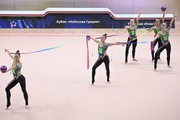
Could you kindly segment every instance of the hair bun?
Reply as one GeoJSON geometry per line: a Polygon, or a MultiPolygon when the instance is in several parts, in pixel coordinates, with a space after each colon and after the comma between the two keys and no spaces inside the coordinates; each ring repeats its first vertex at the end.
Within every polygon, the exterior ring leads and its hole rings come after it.
{"type": "Polygon", "coordinates": [[[106,33],[102,35],[105,36],[103,37],[107,38],[107,34],[106,33]]]}
{"type": "Polygon", "coordinates": [[[106,33],[101,36],[104,36],[106,38],[107,38],[107,34],[106,33]]]}
{"type": "Polygon", "coordinates": [[[18,54],[20,57],[20,51],[18,49],[15,54],[18,54]]]}

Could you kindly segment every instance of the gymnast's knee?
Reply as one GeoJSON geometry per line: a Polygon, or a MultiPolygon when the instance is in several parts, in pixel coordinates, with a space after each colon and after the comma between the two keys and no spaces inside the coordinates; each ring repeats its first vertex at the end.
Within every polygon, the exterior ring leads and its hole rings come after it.
{"type": "Polygon", "coordinates": [[[5,89],[6,92],[10,91],[10,90],[7,86],[5,89]]]}

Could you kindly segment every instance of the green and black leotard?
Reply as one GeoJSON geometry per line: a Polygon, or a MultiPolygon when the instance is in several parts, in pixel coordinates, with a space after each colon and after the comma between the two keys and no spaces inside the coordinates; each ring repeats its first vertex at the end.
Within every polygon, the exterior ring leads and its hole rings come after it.
{"type": "Polygon", "coordinates": [[[167,53],[167,65],[170,65],[170,59],[171,49],[171,45],[169,39],[169,31],[167,28],[164,35],[162,32],[162,31],[157,34],[159,34],[159,38],[160,38],[163,44],[160,48],[159,47],[155,54],[154,69],[158,68],[157,67],[157,63],[158,57],[163,50],[166,49],[167,53]]]}
{"type": "Polygon", "coordinates": [[[166,34],[162,34],[162,32],[159,32],[159,36],[163,44],[167,44],[169,41],[169,30],[167,28],[165,32],[166,32],[166,34]]]}
{"type": "MultiPolygon", "coordinates": [[[[158,47],[159,49],[162,45],[162,43],[160,37],[158,37],[154,43],[153,41],[153,49],[151,51],[152,59],[153,61],[155,59],[154,54],[155,49],[154,51],[154,49],[157,43],[158,43],[158,47]]],[[[155,26],[152,27],[152,31],[153,30],[155,34],[154,37],[158,34],[159,34],[162,29],[162,25],[161,24],[159,28],[158,28],[155,26]]],[[[160,55],[159,54],[158,59],[160,59],[160,55]]]]}
{"type": "Polygon", "coordinates": [[[20,62],[16,62],[14,61],[12,65],[12,71],[14,78],[19,78],[17,77],[21,76],[21,72],[22,64],[20,62]]]}
{"type": "Polygon", "coordinates": [[[129,29],[131,28],[127,29],[129,34],[130,39],[132,39],[136,38],[136,32],[137,26],[135,25],[134,24],[133,29],[129,29]]]}
{"type": "Polygon", "coordinates": [[[25,78],[21,73],[22,64],[19,62],[17,62],[13,61],[12,68],[13,77],[14,77],[12,81],[9,83],[5,89],[6,91],[7,100],[7,104],[6,107],[8,108],[11,104],[10,100],[11,96],[11,94],[10,90],[18,83],[20,84],[22,92],[23,92],[23,94],[25,101],[25,105],[28,105],[28,94],[26,90],[26,80],[25,78]]]}
{"type": "Polygon", "coordinates": [[[137,26],[135,25],[134,24],[133,29],[129,29],[131,28],[127,29],[129,34],[127,42],[129,43],[127,45],[126,43],[125,57],[125,61],[127,64],[128,60],[129,49],[131,45],[131,43],[133,48],[132,49],[132,58],[135,58],[135,54],[137,43],[137,38],[136,34],[137,26]]]}
{"type": "Polygon", "coordinates": [[[106,53],[107,49],[109,45],[109,43],[105,43],[102,47],[101,44],[101,43],[99,40],[98,45],[98,51],[99,57],[95,63],[92,68],[92,84],[94,84],[95,80],[95,75],[97,67],[99,67],[103,62],[105,65],[107,78],[107,82],[109,82],[110,73],[109,64],[110,61],[108,55],[106,53]]]}
{"type": "Polygon", "coordinates": [[[104,46],[101,47],[101,42],[98,42],[98,53],[100,58],[104,58],[106,55],[106,51],[109,45],[109,43],[105,43],[104,46]]]}

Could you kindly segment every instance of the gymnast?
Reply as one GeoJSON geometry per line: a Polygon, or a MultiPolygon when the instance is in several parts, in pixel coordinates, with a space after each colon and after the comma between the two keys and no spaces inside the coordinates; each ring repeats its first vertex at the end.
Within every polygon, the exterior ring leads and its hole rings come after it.
{"type": "Polygon", "coordinates": [[[13,62],[12,67],[11,67],[4,73],[10,72],[8,71],[12,70],[13,76],[13,80],[9,83],[5,89],[6,91],[7,102],[6,109],[8,109],[9,108],[11,104],[10,100],[11,94],[10,90],[18,83],[20,84],[24,97],[25,101],[25,108],[29,109],[27,108],[29,108],[28,103],[28,94],[26,90],[26,81],[25,77],[21,74],[22,63],[20,61],[20,53],[18,49],[14,55],[13,57],[12,55],[7,48],[6,50],[5,48],[5,52],[7,52],[9,56],[13,59],[13,62]]]}
{"type": "Polygon", "coordinates": [[[155,42],[159,36],[160,40],[161,38],[162,46],[156,51],[155,55],[154,66],[154,70],[158,69],[157,68],[157,63],[158,57],[163,50],[166,49],[167,53],[167,64],[169,68],[173,68],[170,66],[170,59],[171,49],[171,45],[169,39],[169,32],[176,17],[177,17],[177,13],[176,16],[175,14],[173,18],[172,18],[168,28],[167,29],[167,24],[165,23],[162,24],[162,29],[154,38],[152,42],[155,42]]]}
{"type": "Polygon", "coordinates": [[[101,41],[97,41],[99,40],[93,38],[90,36],[91,39],[98,44],[98,50],[99,56],[97,60],[93,66],[92,69],[92,85],[94,84],[95,80],[95,78],[96,68],[102,64],[104,62],[106,70],[107,80],[107,82],[110,82],[110,78],[109,80],[110,75],[109,62],[109,58],[107,54],[106,53],[108,47],[114,45],[120,45],[124,46],[124,44],[122,43],[105,43],[106,37],[107,39],[107,34],[103,34],[101,38],[101,41]]]}
{"type": "MultiPolygon", "coordinates": [[[[125,30],[126,28],[129,34],[128,39],[128,41],[127,39],[128,44],[126,44],[125,57],[125,63],[129,62],[128,61],[128,57],[129,49],[132,43],[136,43],[137,41],[136,31],[138,26],[140,16],[142,13],[142,11],[141,11],[138,16],[136,20],[136,24],[134,23],[134,19],[130,19],[130,25],[129,26],[125,26],[125,30]]],[[[133,61],[137,61],[135,58],[135,53],[137,44],[133,44],[132,47],[133,47],[132,50],[132,55],[133,61]]]]}

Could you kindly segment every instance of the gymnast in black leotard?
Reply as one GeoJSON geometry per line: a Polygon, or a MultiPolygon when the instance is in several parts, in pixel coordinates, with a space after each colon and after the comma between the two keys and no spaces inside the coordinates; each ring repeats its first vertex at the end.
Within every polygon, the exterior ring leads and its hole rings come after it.
{"type": "Polygon", "coordinates": [[[170,66],[170,60],[171,48],[171,44],[169,40],[169,32],[172,26],[172,24],[175,19],[177,15],[174,15],[174,16],[171,21],[169,26],[167,29],[167,24],[165,23],[162,24],[162,31],[161,31],[155,36],[153,41],[152,41],[153,43],[156,39],[157,41],[158,36],[160,38],[163,45],[156,51],[155,55],[154,66],[154,70],[158,69],[157,68],[157,63],[158,57],[163,50],[166,49],[167,53],[167,64],[169,68],[173,68],[170,66]]]}
{"type": "Polygon", "coordinates": [[[11,67],[6,71],[6,73],[10,71],[11,70],[12,70],[13,76],[13,80],[9,83],[5,89],[6,90],[7,102],[6,109],[8,109],[9,108],[11,104],[10,100],[11,94],[10,90],[18,83],[20,84],[24,97],[25,101],[25,108],[29,108],[28,103],[28,95],[26,89],[26,81],[25,77],[21,74],[22,63],[20,61],[20,52],[17,50],[15,54],[14,55],[14,56],[10,53],[8,49],[5,49],[5,53],[6,51],[13,60],[13,63],[11,67]]]}
{"type": "Polygon", "coordinates": [[[104,62],[105,64],[107,78],[107,82],[110,82],[110,78],[109,80],[110,75],[109,62],[110,62],[109,59],[108,55],[106,53],[108,47],[114,45],[125,45],[122,43],[105,43],[106,37],[107,39],[107,34],[103,34],[101,38],[101,41],[99,41],[95,39],[90,36],[91,39],[98,44],[98,52],[99,56],[97,60],[92,68],[92,85],[94,84],[95,80],[95,78],[96,68],[104,62]]]}
{"type": "MultiPolygon", "coordinates": [[[[154,38],[162,29],[162,23],[164,23],[165,11],[163,11],[162,22],[161,24],[160,19],[156,19],[155,22],[155,26],[151,27],[153,28],[147,29],[148,32],[154,31],[154,35],[155,33],[154,38]]],[[[162,42],[160,38],[158,36],[157,40],[156,40],[150,44],[154,45],[151,47],[153,47],[151,51],[152,60],[153,62],[155,58],[154,55],[154,49],[157,43],[158,43],[158,49],[162,46],[162,42]]],[[[160,59],[160,53],[158,57],[157,55],[158,59],[160,59]]]]}
{"type": "MultiPolygon", "coordinates": [[[[127,39],[128,44],[126,44],[125,57],[125,63],[129,62],[128,61],[129,47],[130,49],[130,47],[132,43],[137,43],[137,39],[136,32],[139,22],[140,15],[142,14],[142,11],[141,11],[138,16],[136,20],[136,23],[134,23],[134,19],[130,19],[130,25],[129,26],[125,26],[125,29],[127,29],[129,36],[128,37],[128,41],[127,39]]],[[[132,51],[132,55],[133,61],[138,61],[135,59],[135,55],[136,49],[137,44],[133,44],[132,47],[133,45],[132,51]]]]}

